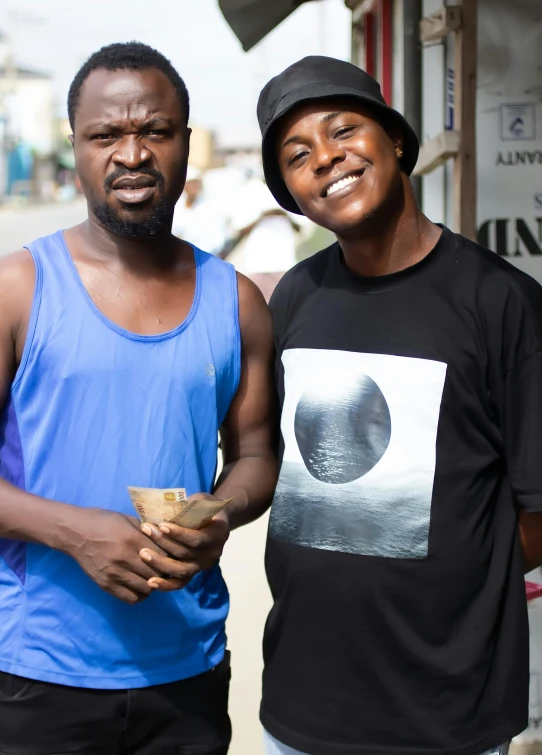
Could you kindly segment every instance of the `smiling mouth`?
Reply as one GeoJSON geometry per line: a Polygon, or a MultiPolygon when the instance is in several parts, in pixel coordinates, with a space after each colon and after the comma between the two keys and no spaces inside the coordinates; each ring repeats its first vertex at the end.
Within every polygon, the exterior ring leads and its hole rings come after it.
{"type": "Polygon", "coordinates": [[[360,179],[364,172],[365,171],[361,171],[342,178],[337,181],[329,186],[324,192],[324,197],[328,197],[347,186],[354,183],[360,179]]]}

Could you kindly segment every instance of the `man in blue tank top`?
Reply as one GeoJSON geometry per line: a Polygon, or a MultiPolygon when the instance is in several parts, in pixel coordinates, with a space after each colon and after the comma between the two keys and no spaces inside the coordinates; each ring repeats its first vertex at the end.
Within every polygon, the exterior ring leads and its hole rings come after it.
{"type": "Polygon", "coordinates": [[[0,387],[3,403],[0,449],[0,751],[8,755],[41,755],[58,753],[165,755],[176,753],[226,754],[231,734],[227,710],[229,675],[224,629],[229,598],[217,563],[230,530],[256,518],[268,507],[276,479],[276,464],[272,450],[271,327],[266,305],[256,287],[228,264],[171,235],[173,210],[184,186],[189,148],[189,98],[183,81],[164,56],[144,45],[131,42],[102,48],[85,63],[71,85],[68,104],[77,169],[88,204],[88,219],[80,225],[36,241],[0,262],[0,387]],[[235,500],[203,530],[142,528],[135,517],[126,489],[130,487],[185,487],[188,493],[235,500]],[[215,485],[218,431],[223,439],[224,470],[215,485]]]}

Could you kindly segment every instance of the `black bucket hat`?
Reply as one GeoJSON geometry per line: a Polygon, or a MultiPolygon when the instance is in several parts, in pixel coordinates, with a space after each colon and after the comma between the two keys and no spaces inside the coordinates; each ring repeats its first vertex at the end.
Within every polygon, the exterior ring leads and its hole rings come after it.
{"type": "Polygon", "coordinates": [[[283,208],[293,213],[302,214],[282,179],[275,151],[274,127],[279,119],[296,106],[304,101],[344,96],[358,99],[374,108],[376,116],[379,112],[387,122],[396,123],[403,136],[403,156],[400,161],[402,169],[409,176],[413,170],[419,154],[419,141],[412,128],[401,114],[387,105],[381,93],[379,83],[364,71],[351,63],[324,56],[308,56],[297,62],[269,81],[260,94],[257,111],[262,138],[263,169],[267,184],[274,197],[283,208]]]}

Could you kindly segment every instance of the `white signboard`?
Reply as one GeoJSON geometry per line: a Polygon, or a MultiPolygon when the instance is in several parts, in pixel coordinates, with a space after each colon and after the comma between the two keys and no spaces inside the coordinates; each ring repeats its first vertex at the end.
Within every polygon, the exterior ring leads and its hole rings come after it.
{"type": "Polygon", "coordinates": [[[542,20],[539,3],[532,0],[479,0],[479,49],[477,122],[478,176],[478,230],[480,242],[530,274],[542,283],[542,20]]]}

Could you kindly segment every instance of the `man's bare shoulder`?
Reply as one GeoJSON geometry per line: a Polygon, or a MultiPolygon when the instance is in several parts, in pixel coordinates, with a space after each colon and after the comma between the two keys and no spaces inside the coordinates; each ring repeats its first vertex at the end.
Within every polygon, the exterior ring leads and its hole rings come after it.
{"type": "Polygon", "coordinates": [[[33,273],[35,267],[32,256],[29,250],[25,248],[22,248],[12,253],[0,256],[0,270],[3,278],[4,276],[4,272],[9,275],[24,273],[24,269],[27,273],[33,273]]]}
{"type": "Polygon", "coordinates": [[[10,254],[0,257],[0,309],[5,319],[7,315],[10,322],[20,322],[30,310],[35,286],[35,266],[31,253],[26,249],[22,249],[10,254]]]}
{"type": "Polygon", "coordinates": [[[266,306],[265,300],[260,290],[256,284],[245,275],[237,271],[236,273],[238,286],[238,291],[240,306],[241,303],[250,305],[257,307],[266,306]]]}
{"type": "Polygon", "coordinates": [[[261,341],[261,345],[264,349],[272,343],[272,329],[270,313],[262,293],[255,283],[241,273],[237,272],[239,307],[239,319],[242,339],[251,343],[261,341]]]}
{"type": "Polygon", "coordinates": [[[265,320],[269,315],[269,311],[263,295],[257,285],[251,280],[240,272],[237,272],[237,278],[240,319],[246,319],[244,317],[259,316],[265,320]]]}

